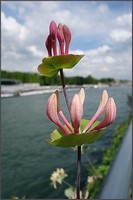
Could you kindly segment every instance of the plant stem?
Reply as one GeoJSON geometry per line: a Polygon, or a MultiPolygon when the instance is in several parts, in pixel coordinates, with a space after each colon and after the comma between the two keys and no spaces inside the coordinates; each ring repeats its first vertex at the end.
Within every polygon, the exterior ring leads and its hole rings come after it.
{"type": "Polygon", "coordinates": [[[64,180],[61,182],[64,182],[67,186],[72,187],[73,187],[71,184],[64,180]]]}
{"type": "Polygon", "coordinates": [[[91,161],[88,155],[86,155],[86,157],[88,161],[88,162],[93,170],[96,176],[98,177],[99,175],[97,172],[97,171],[91,161]]]}
{"type": "MultiPolygon", "coordinates": [[[[78,148],[77,153],[77,182],[76,189],[77,199],[80,199],[80,178],[81,164],[81,146],[76,147],[78,148]]],[[[62,85],[64,95],[68,109],[68,110],[70,114],[70,108],[67,94],[66,90],[64,77],[63,70],[64,69],[60,69],[60,73],[62,85]]]]}
{"type": "Polygon", "coordinates": [[[63,69],[60,69],[60,73],[62,85],[64,95],[68,109],[69,113],[70,112],[70,108],[67,94],[65,84],[64,76],[63,69]]]}
{"type": "Polygon", "coordinates": [[[81,146],[76,147],[78,148],[77,153],[77,182],[76,189],[77,199],[80,199],[80,175],[81,171],[80,173],[81,169],[81,146]]]}

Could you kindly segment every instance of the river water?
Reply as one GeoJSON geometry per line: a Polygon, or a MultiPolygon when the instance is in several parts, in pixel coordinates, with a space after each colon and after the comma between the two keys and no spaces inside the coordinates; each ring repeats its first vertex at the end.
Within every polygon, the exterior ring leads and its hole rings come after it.
{"type": "MultiPolygon", "coordinates": [[[[50,94],[44,94],[29,96],[7,98],[3,98],[1,104],[1,123],[2,165],[1,163],[2,171],[2,182],[1,180],[2,188],[2,199],[8,199],[15,195],[21,198],[25,195],[27,199],[50,199],[54,198],[61,199],[65,198],[64,193],[64,185],[60,186],[55,191],[50,184],[50,175],[55,169],[63,167],[70,176],[66,179],[73,185],[75,184],[76,170],[76,152],[71,148],[62,148],[50,146],[46,141],[49,137],[49,135],[56,126],[51,122],[50,122],[45,113],[45,108],[47,100],[50,94]]],[[[114,97],[117,107],[117,117],[114,124],[107,128],[103,136],[98,141],[93,144],[89,145],[88,154],[92,161],[100,164],[102,153],[105,148],[110,145],[113,137],[113,133],[116,126],[127,118],[130,108],[127,104],[127,95],[131,95],[131,86],[125,86],[121,87],[110,87],[106,88],[110,96],[114,97]]],[[[84,107],[84,119],[90,119],[98,107],[99,101],[103,88],[91,88],[86,90],[86,97],[84,107]]],[[[84,181],[87,177],[87,161],[84,155],[82,157],[82,176],[81,181],[84,181]]],[[[68,112],[64,100],[63,92],[61,95],[61,106],[65,115],[69,118],[68,112]]],[[[69,99],[71,99],[75,91],[69,91],[69,99]]]]}

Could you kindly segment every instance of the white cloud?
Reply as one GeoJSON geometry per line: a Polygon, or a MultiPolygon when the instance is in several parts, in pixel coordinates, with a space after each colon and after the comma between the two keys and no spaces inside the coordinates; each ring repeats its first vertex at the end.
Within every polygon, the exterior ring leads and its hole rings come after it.
{"type": "Polygon", "coordinates": [[[17,39],[23,40],[27,37],[28,33],[28,30],[26,29],[27,28],[17,22],[15,18],[11,17],[6,17],[4,13],[2,11],[1,15],[1,19],[2,25],[1,23],[2,29],[7,35],[14,37],[15,36],[19,38],[17,39]]]}
{"type": "Polygon", "coordinates": [[[44,56],[44,52],[39,50],[37,50],[36,46],[30,45],[32,46],[28,46],[27,48],[33,55],[34,56],[38,56],[36,57],[42,58],[44,56]]]}
{"type": "Polygon", "coordinates": [[[71,54],[75,54],[80,55],[84,54],[84,51],[83,51],[79,49],[75,50],[70,50],[69,53],[71,54]]]}
{"type": "Polygon", "coordinates": [[[6,12],[2,11],[1,18],[2,26],[1,24],[2,46],[2,62],[1,60],[2,69],[13,70],[19,69],[22,71],[30,71],[35,70],[38,65],[40,64],[43,57],[47,56],[46,49],[44,43],[49,31],[49,22],[54,19],[58,25],[60,22],[69,26],[72,33],[72,43],[77,45],[77,49],[71,45],[70,53],[79,54],[84,54],[85,56],[73,70],[65,70],[66,76],[81,75],[86,76],[90,74],[98,78],[106,76],[129,78],[131,77],[131,37],[131,29],[132,25],[131,18],[131,13],[124,12],[113,10],[104,2],[99,3],[95,2],[73,2],[49,1],[32,1],[22,2],[24,1],[8,2],[5,1],[1,3],[9,8],[13,14],[6,14],[6,12]],[[121,66],[121,72],[117,73],[116,72],[121,66]],[[125,67],[127,72],[124,74],[125,67]],[[121,48],[123,44],[125,48],[121,48]],[[83,41],[84,46],[81,45],[83,41]],[[94,47],[92,41],[94,41],[94,47]]]}
{"type": "Polygon", "coordinates": [[[131,28],[132,24],[132,14],[130,13],[128,14],[124,14],[120,16],[117,17],[115,22],[116,22],[117,25],[123,27],[124,26],[125,27],[126,26],[131,28]]]}
{"type": "Polygon", "coordinates": [[[102,45],[104,46],[98,47],[98,48],[93,50],[89,50],[87,53],[87,55],[92,56],[97,56],[98,54],[102,54],[108,52],[110,49],[110,47],[106,45],[102,45]]]}
{"type": "Polygon", "coordinates": [[[115,42],[125,42],[131,40],[132,34],[130,31],[126,30],[116,29],[118,30],[112,30],[110,34],[110,38],[115,42]]]}
{"type": "Polygon", "coordinates": [[[110,70],[106,67],[101,67],[101,69],[100,70],[104,72],[108,72],[110,70]]]}
{"type": "Polygon", "coordinates": [[[106,56],[105,58],[105,62],[111,64],[113,64],[117,61],[111,56],[106,56]]]}
{"type": "MultiPolygon", "coordinates": [[[[97,78],[106,77],[118,78],[121,79],[121,73],[124,79],[127,79],[127,76],[130,80],[131,79],[132,69],[132,56],[125,52],[122,55],[121,52],[117,53],[117,55],[114,49],[109,47],[109,46],[104,45],[92,50],[94,51],[90,50],[83,51],[80,53],[85,55],[77,65],[72,71],[66,70],[65,71],[66,76],[70,76],[77,75],[81,76],[81,72],[82,74],[82,76],[87,77],[85,76],[91,75],[97,78]]],[[[74,53],[73,50],[72,53],[74,53]]]]}
{"type": "Polygon", "coordinates": [[[108,7],[108,6],[104,4],[100,4],[102,5],[99,5],[98,10],[99,8],[99,11],[103,13],[103,12],[107,12],[109,8],[108,7]]]}

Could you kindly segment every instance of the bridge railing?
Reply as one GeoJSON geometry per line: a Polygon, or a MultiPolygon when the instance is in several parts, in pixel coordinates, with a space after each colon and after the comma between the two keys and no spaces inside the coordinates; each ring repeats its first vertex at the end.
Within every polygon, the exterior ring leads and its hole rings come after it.
{"type": "Polygon", "coordinates": [[[126,134],[121,144],[118,152],[114,161],[113,162],[108,174],[106,178],[105,179],[102,189],[98,197],[98,199],[129,199],[129,190],[131,186],[132,170],[132,122],[131,122],[126,134]]]}

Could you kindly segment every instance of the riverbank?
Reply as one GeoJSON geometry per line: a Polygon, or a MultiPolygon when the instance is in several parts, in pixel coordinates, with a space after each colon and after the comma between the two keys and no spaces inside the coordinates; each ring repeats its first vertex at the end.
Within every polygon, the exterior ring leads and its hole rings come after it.
{"type": "MultiPolygon", "coordinates": [[[[50,93],[54,92],[56,90],[60,90],[58,91],[62,92],[62,86],[55,85],[53,86],[41,86],[37,83],[38,84],[26,84],[8,85],[2,85],[1,88],[1,97],[3,98],[12,97],[16,97],[25,96],[34,95],[50,93]]],[[[107,84],[85,84],[83,85],[66,85],[66,89],[69,91],[74,91],[79,90],[80,87],[84,87],[85,89],[96,88],[102,88],[113,87],[117,87],[118,85],[114,85],[111,86],[107,84]]],[[[128,85],[119,85],[119,86],[123,87],[128,85]]]]}
{"type": "MultiPolygon", "coordinates": [[[[4,97],[14,97],[25,96],[34,95],[50,93],[54,92],[55,90],[59,90],[61,93],[62,89],[62,86],[55,85],[53,86],[41,86],[38,84],[20,84],[16,85],[8,85],[8,86],[6,85],[1,87],[1,95],[2,99],[4,97]]],[[[100,85],[88,84],[90,85],[82,85],[82,87],[87,88],[94,88],[105,87],[109,87],[109,86],[104,84],[100,85]]],[[[69,91],[74,91],[78,90],[81,86],[77,85],[66,85],[66,89],[69,91]]]]}

